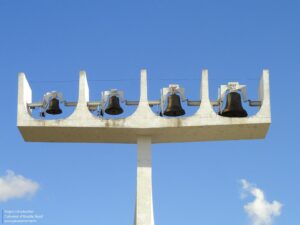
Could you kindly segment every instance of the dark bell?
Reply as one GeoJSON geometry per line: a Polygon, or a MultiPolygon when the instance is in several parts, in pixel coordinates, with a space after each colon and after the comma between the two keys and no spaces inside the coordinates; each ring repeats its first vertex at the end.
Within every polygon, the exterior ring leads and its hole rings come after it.
{"type": "Polygon", "coordinates": [[[182,108],[180,99],[179,95],[175,94],[172,94],[168,96],[168,105],[165,111],[164,110],[164,115],[173,117],[180,116],[184,115],[185,114],[185,110],[182,108]]]}
{"type": "Polygon", "coordinates": [[[61,114],[62,112],[62,111],[59,106],[59,100],[55,98],[52,98],[50,101],[48,108],[46,111],[49,115],[50,114],[54,115],[61,114]]]}
{"type": "Polygon", "coordinates": [[[225,109],[220,113],[218,113],[222,116],[227,117],[247,117],[247,112],[243,109],[242,105],[241,98],[240,94],[236,92],[231,92],[227,94],[227,99],[225,109]]]}
{"type": "Polygon", "coordinates": [[[123,113],[123,109],[120,107],[119,98],[116,96],[111,96],[109,100],[109,102],[108,106],[105,110],[105,113],[112,115],[118,115],[122,113],[123,113]]]}

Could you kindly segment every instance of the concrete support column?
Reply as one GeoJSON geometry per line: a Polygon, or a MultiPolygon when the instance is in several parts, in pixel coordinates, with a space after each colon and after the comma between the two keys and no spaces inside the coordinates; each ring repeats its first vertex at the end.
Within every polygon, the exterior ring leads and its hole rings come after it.
{"type": "Polygon", "coordinates": [[[138,149],[137,150],[137,189],[136,204],[135,221],[134,225],[154,225],[153,205],[152,196],[152,169],[151,146],[151,137],[145,136],[139,136],[137,140],[138,149]]]}

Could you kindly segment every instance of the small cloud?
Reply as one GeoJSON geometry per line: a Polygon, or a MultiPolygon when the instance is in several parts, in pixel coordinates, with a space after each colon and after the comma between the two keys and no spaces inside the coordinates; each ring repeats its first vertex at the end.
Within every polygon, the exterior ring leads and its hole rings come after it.
{"type": "Polygon", "coordinates": [[[39,184],[31,180],[26,178],[21,175],[16,175],[13,171],[9,170],[8,170],[6,175],[1,177],[0,178],[0,202],[4,202],[10,199],[17,198],[21,198],[34,195],[35,193],[39,188],[39,184]]]}
{"type": "Polygon", "coordinates": [[[266,200],[263,190],[262,190],[258,188],[254,185],[250,183],[247,180],[243,179],[239,182],[241,182],[243,193],[242,191],[241,197],[242,199],[246,198],[249,194],[253,196],[255,200],[244,205],[244,209],[247,214],[251,220],[251,224],[254,225],[271,225],[273,221],[273,217],[278,216],[281,214],[282,205],[279,201],[274,201],[271,203],[266,200]]]}

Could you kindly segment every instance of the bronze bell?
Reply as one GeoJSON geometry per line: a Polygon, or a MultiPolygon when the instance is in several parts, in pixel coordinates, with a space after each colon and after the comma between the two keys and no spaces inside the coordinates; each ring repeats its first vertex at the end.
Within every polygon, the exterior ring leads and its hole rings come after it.
{"type": "Polygon", "coordinates": [[[164,115],[169,116],[175,117],[177,116],[181,116],[185,114],[185,110],[182,108],[180,99],[179,95],[178,95],[174,93],[168,96],[168,105],[165,111],[164,110],[164,115]]]}
{"type": "Polygon", "coordinates": [[[54,115],[61,114],[62,112],[62,111],[59,106],[59,100],[55,98],[52,98],[50,101],[48,108],[46,111],[49,115],[50,114],[54,115]]]}
{"type": "Polygon", "coordinates": [[[247,112],[243,109],[242,105],[241,98],[240,94],[236,92],[231,92],[227,94],[227,99],[225,109],[220,113],[218,113],[222,116],[227,117],[247,117],[247,112]]]}
{"type": "Polygon", "coordinates": [[[122,113],[123,113],[123,109],[120,107],[119,98],[116,96],[111,96],[109,100],[109,102],[108,106],[105,110],[105,113],[112,115],[118,115],[122,113]]]}

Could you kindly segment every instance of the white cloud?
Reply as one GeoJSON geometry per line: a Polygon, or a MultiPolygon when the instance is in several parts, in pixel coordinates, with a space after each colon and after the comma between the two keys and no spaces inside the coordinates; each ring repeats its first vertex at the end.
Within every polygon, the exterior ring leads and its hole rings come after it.
{"type": "Polygon", "coordinates": [[[39,184],[26,178],[21,175],[16,175],[13,171],[9,170],[8,170],[6,175],[1,177],[0,178],[0,202],[4,202],[10,199],[17,198],[21,198],[29,196],[32,196],[39,188],[39,184]]]}
{"type": "Polygon", "coordinates": [[[274,201],[271,203],[266,200],[265,196],[263,191],[247,181],[248,180],[242,179],[241,182],[242,187],[243,191],[241,196],[244,200],[249,194],[253,196],[255,200],[244,205],[244,209],[247,214],[251,220],[251,224],[254,225],[271,225],[273,221],[273,217],[278,216],[281,214],[282,205],[279,201],[274,201]]]}

